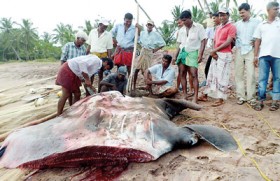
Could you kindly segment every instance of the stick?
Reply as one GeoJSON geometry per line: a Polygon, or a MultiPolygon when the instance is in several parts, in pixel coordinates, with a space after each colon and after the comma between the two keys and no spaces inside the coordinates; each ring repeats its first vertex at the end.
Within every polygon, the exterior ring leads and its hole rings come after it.
{"type": "MultiPolygon", "coordinates": [[[[7,91],[11,89],[14,89],[20,87],[29,85],[27,84],[29,83],[24,83],[26,84],[23,84],[12,87],[0,90],[0,93],[7,91]]],[[[32,83],[32,84],[41,82],[56,78],[56,76],[54,76],[47,78],[38,80],[33,82],[32,83]]]]}
{"type": "MultiPolygon", "coordinates": [[[[136,3],[147,17],[149,20],[152,20],[150,17],[142,7],[138,2],[139,1],[135,0],[136,3]]],[[[157,32],[159,32],[159,31],[155,25],[154,26],[157,32]]]]}
{"type": "MultiPolygon", "coordinates": [[[[126,88],[126,92],[131,92],[132,88],[132,84],[133,84],[132,78],[134,74],[133,75],[134,71],[134,65],[136,53],[138,38],[138,31],[139,31],[137,27],[135,30],[134,45],[134,47],[132,61],[131,69],[130,73],[131,72],[129,77],[128,79],[128,83],[126,88]]],[[[139,22],[139,6],[137,3],[137,25],[139,22]]]]}
{"type": "Polygon", "coordinates": [[[0,140],[1,142],[11,133],[15,130],[18,129],[30,126],[36,125],[47,121],[57,116],[57,113],[52,113],[54,114],[49,115],[38,120],[33,121],[25,124],[16,128],[16,129],[9,131],[6,133],[0,135],[0,140]]]}

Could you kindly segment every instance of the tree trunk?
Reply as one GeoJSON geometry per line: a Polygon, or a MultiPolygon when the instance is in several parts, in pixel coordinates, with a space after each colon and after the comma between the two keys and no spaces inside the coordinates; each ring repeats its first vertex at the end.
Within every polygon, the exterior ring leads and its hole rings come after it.
{"type": "Polygon", "coordinates": [[[12,45],[11,47],[12,49],[16,55],[17,59],[20,60],[21,60],[21,59],[18,53],[12,45]]]}
{"type": "Polygon", "coordinates": [[[209,5],[207,1],[208,0],[204,0],[204,4],[207,8],[209,13],[211,12],[209,5]]]}
{"type": "Polygon", "coordinates": [[[199,5],[204,14],[205,16],[206,14],[202,5],[200,1],[201,0],[198,0],[199,5]]]}

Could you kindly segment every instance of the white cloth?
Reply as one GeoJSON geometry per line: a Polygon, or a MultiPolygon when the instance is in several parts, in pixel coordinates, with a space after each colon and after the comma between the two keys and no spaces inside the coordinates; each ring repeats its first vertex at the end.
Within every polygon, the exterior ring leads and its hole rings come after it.
{"type": "Polygon", "coordinates": [[[70,70],[82,80],[83,79],[84,79],[82,72],[86,73],[90,77],[94,74],[98,72],[98,71],[102,66],[102,60],[95,55],[87,55],[85,56],[81,56],[68,60],[67,60],[70,70]]]}
{"type": "Polygon", "coordinates": [[[260,48],[259,57],[266,56],[271,56],[276,58],[280,58],[279,44],[280,40],[280,20],[278,17],[271,23],[270,23],[266,20],[259,24],[255,32],[253,37],[259,39],[261,39],[261,44],[260,48]]]}
{"type": "Polygon", "coordinates": [[[218,60],[216,60],[212,59],[207,78],[206,87],[205,91],[204,89],[204,94],[207,94],[209,97],[226,100],[227,98],[227,93],[230,75],[230,66],[232,59],[232,55],[231,53],[227,53],[217,52],[218,58],[218,60]]]}
{"type": "Polygon", "coordinates": [[[157,64],[153,66],[148,69],[152,75],[153,76],[157,79],[155,80],[164,80],[169,81],[164,85],[169,86],[174,86],[175,76],[175,72],[174,68],[170,66],[163,72],[163,68],[162,64],[157,64]]]}
{"type": "Polygon", "coordinates": [[[207,38],[206,33],[202,25],[194,22],[191,28],[189,29],[184,26],[185,27],[180,28],[178,35],[177,42],[180,43],[180,48],[186,47],[185,48],[185,49],[188,53],[189,52],[195,51],[200,49],[201,43],[202,40],[207,38]]]}
{"type": "Polygon", "coordinates": [[[86,43],[91,46],[90,52],[94,52],[101,53],[107,52],[108,49],[113,49],[113,41],[111,33],[110,33],[106,31],[102,33],[100,37],[98,37],[98,33],[97,29],[92,29],[89,35],[88,41],[87,39],[86,43]]]}

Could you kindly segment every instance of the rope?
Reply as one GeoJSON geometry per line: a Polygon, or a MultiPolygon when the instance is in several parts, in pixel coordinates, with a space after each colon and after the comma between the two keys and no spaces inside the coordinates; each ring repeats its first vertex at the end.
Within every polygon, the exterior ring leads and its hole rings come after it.
{"type": "MultiPolygon", "coordinates": [[[[239,140],[232,135],[233,138],[236,142],[240,151],[242,154],[244,156],[250,160],[256,168],[262,177],[265,181],[271,181],[262,171],[260,167],[254,158],[251,157],[247,155],[246,151],[243,148],[239,140]]],[[[200,118],[208,120],[213,122],[217,122],[215,121],[214,121],[208,118],[202,117],[191,117],[191,119],[195,119],[200,118]]],[[[230,132],[232,131],[228,129],[223,123],[219,122],[219,123],[223,128],[229,132],[230,132]]]]}

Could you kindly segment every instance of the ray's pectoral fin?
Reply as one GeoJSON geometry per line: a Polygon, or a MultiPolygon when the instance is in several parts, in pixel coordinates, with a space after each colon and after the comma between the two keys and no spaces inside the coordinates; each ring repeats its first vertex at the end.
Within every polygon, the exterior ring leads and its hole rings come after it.
{"type": "Polygon", "coordinates": [[[0,150],[0,156],[1,158],[4,153],[6,149],[6,145],[4,148],[3,146],[0,150]]]}
{"type": "Polygon", "coordinates": [[[229,133],[225,130],[214,126],[208,125],[187,125],[183,127],[185,127],[190,129],[200,136],[202,137],[200,138],[206,141],[218,149],[222,151],[232,151],[237,149],[238,147],[236,142],[230,133],[229,133]]]}

